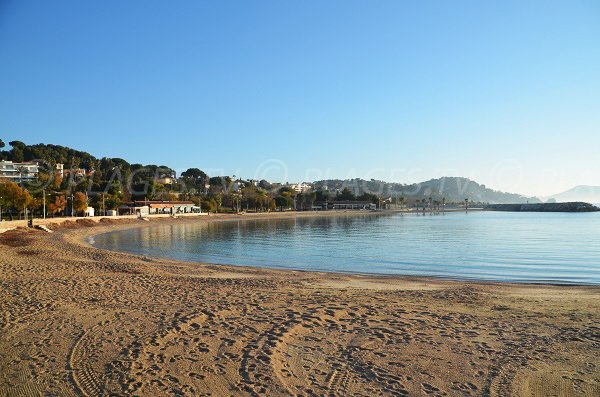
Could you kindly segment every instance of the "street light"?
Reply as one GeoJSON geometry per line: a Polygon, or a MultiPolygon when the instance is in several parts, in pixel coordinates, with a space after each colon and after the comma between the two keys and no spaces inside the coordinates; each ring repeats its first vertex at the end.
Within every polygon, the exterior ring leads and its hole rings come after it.
{"type": "Polygon", "coordinates": [[[46,198],[45,189],[42,190],[43,196],[43,219],[46,219],[46,198]]]}
{"type": "Polygon", "coordinates": [[[71,217],[74,217],[74,197],[73,192],[70,197],[71,199],[71,217]]]}
{"type": "Polygon", "coordinates": [[[0,222],[2,222],[3,221],[2,216],[2,202],[3,198],[4,197],[0,196],[0,222]]]}

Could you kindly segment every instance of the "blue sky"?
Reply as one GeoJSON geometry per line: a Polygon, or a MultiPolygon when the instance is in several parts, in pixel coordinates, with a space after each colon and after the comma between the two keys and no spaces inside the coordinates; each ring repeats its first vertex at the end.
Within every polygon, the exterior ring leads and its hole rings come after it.
{"type": "Polygon", "coordinates": [[[211,174],[229,174],[287,181],[328,178],[366,177],[406,183],[447,175],[468,176],[496,189],[539,195],[555,193],[578,184],[600,184],[600,3],[596,1],[458,1],[305,1],[30,1],[0,0],[0,137],[6,142],[14,139],[68,145],[100,156],[121,157],[133,162],[166,164],[180,171],[190,167],[199,167],[211,174]]]}

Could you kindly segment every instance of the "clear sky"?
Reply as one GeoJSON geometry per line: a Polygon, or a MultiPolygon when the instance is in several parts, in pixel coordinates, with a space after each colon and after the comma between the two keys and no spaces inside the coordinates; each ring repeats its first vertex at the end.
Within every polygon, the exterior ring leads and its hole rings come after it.
{"type": "Polygon", "coordinates": [[[282,181],[361,177],[408,183],[446,175],[469,177],[496,189],[535,195],[553,194],[579,184],[600,184],[600,3],[596,1],[425,1],[132,1],[34,1],[0,0],[0,137],[6,142],[16,139],[29,143],[55,143],[86,150],[97,156],[122,157],[131,162],[166,164],[180,171],[197,166],[212,175],[225,174],[282,181]]]}

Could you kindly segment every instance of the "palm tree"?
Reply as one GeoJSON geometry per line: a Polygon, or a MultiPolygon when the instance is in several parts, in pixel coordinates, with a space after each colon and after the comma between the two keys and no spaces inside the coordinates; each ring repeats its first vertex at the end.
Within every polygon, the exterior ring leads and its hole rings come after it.
{"type": "Polygon", "coordinates": [[[23,174],[29,174],[29,169],[23,166],[20,166],[16,168],[19,173],[19,182],[22,183],[23,179],[23,174]]]}

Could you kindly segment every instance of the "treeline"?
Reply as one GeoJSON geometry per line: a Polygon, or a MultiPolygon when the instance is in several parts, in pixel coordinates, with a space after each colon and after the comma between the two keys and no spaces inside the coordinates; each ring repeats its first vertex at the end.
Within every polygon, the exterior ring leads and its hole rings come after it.
{"type": "MultiPolygon", "coordinates": [[[[19,162],[37,161],[40,165],[37,181],[17,183],[0,182],[0,204],[2,211],[10,217],[21,217],[27,210],[41,215],[45,203],[46,213],[52,216],[70,213],[83,214],[89,205],[99,214],[116,209],[124,203],[136,200],[192,201],[206,211],[238,211],[245,210],[260,211],[292,209],[304,210],[333,201],[362,201],[382,205],[433,205],[441,203],[462,203],[466,197],[479,202],[504,202],[504,200],[485,200],[490,190],[464,178],[443,178],[414,185],[391,184],[375,180],[367,181],[359,179],[317,181],[310,192],[298,193],[288,186],[267,181],[242,180],[227,176],[210,176],[198,168],[189,168],[178,177],[173,169],[165,165],[141,164],[132,164],[121,158],[98,158],[88,153],[59,145],[43,144],[28,145],[20,141],[9,141],[10,149],[0,139],[0,160],[19,162]],[[57,171],[56,164],[64,165],[64,176],[57,171]]],[[[514,199],[513,195],[490,191],[514,199]]]]}
{"type": "MultiPolygon", "coordinates": [[[[10,150],[0,150],[0,160],[23,162],[37,161],[40,165],[37,181],[17,184],[5,181],[0,184],[0,203],[3,212],[11,218],[20,217],[27,211],[41,214],[45,205],[46,213],[51,216],[69,213],[82,214],[91,205],[99,215],[108,210],[114,210],[124,203],[136,200],[187,200],[192,201],[207,211],[239,211],[244,210],[263,211],[294,208],[299,210],[310,209],[314,204],[334,200],[363,200],[376,203],[379,199],[373,194],[354,195],[348,188],[335,193],[324,191],[297,193],[288,186],[266,181],[241,180],[228,176],[209,176],[199,168],[189,168],[177,178],[174,169],[163,165],[132,164],[121,158],[97,158],[89,153],[58,145],[42,144],[28,145],[20,141],[10,141],[10,150]],[[57,163],[64,166],[63,177],[56,169],[57,163]]],[[[5,144],[0,139],[0,149],[6,148],[5,144]]]]}
{"type": "MultiPolygon", "coordinates": [[[[163,178],[171,178],[175,176],[175,171],[166,166],[131,164],[124,159],[103,157],[99,159],[88,153],[59,145],[43,144],[28,145],[20,141],[10,141],[10,150],[0,150],[0,160],[7,160],[15,162],[25,162],[38,161],[40,165],[38,180],[34,182],[24,182],[19,185],[29,193],[30,200],[26,199],[26,193],[20,193],[20,200],[12,201],[15,195],[8,195],[11,199],[3,198],[5,209],[22,212],[24,206],[32,210],[40,210],[43,206],[43,195],[46,194],[46,201],[52,203],[47,208],[57,208],[56,214],[64,214],[67,208],[67,200],[75,212],[82,212],[83,204],[77,209],[77,204],[81,202],[82,197],[86,197],[87,204],[99,210],[114,209],[124,202],[138,199],[167,199],[169,190],[157,181],[163,178]],[[56,164],[63,164],[65,173],[62,177],[56,168],[56,164]]],[[[0,139],[0,149],[5,148],[5,143],[0,139]]],[[[14,186],[10,185],[11,192],[17,190],[14,186]]]]}

